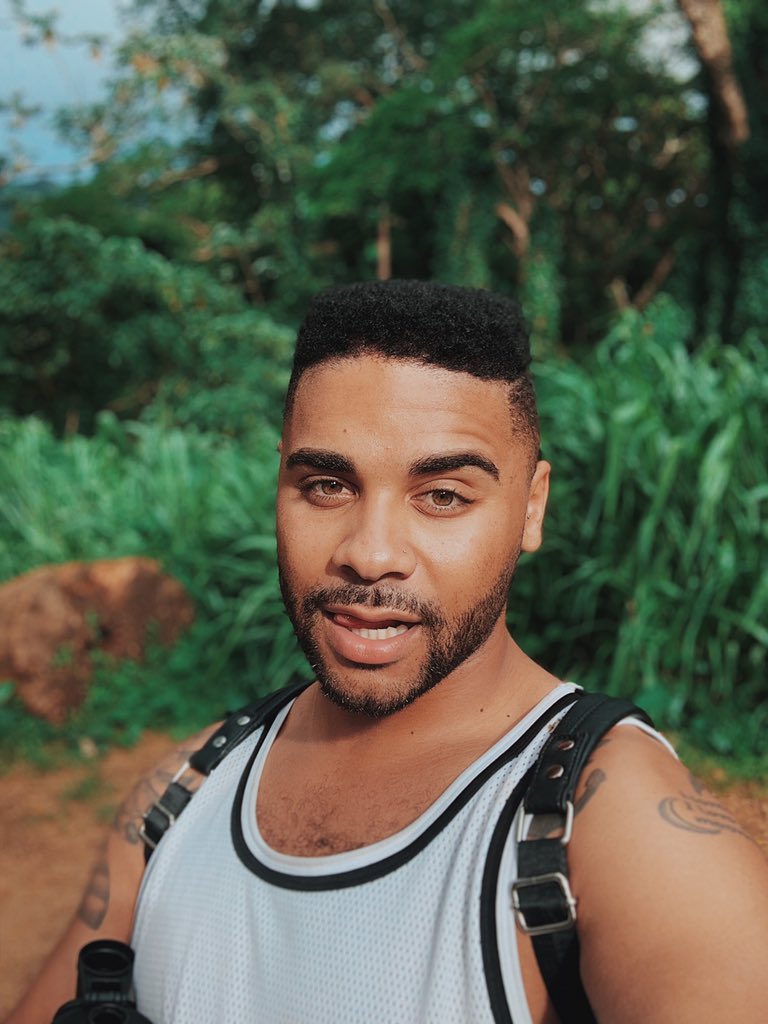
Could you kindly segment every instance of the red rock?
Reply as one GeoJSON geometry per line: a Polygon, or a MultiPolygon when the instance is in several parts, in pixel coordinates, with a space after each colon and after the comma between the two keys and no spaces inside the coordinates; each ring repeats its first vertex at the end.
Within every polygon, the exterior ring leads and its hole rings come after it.
{"type": "Polygon", "coordinates": [[[93,670],[92,653],[98,650],[119,659],[143,660],[148,640],[171,646],[194,619],[194,605],[179,582],[162,572],[158,562],[140,556],[83,563],[76,562],[38,568],[0,586],[0,679],[13,679],[20,699],[32,713],[58,724],[85,699],[93,670]]]}

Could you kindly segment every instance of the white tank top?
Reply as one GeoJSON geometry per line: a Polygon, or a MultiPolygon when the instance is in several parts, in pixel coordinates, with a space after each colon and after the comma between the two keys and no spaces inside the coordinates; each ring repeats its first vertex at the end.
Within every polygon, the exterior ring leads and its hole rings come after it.
{"type": "Polygon", "coordinates": [[[548,723],[562,716],[574,686],[562,683],[468,769],[416,820],[397,833],[364,848],[318,857],[289,856],[270,849],[261,837],[255,817],[256,795],[266,756],[288,710],[286,706],[266,729],[259,729],[222,761],[163,839],[148,865],[139,896],[133,938],[138,1009],[155,1024],[455,1024],[482,1024],[502,1020],[531,1024],[522,982],[508,888],[516,876],[513,818],[523,793],[520,784],[549,735],[548,723]]]}

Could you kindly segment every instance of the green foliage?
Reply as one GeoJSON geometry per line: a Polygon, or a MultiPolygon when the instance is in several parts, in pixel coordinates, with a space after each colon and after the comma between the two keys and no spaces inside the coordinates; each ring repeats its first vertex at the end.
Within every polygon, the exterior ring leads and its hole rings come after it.
{"type": "Polygon", "coordinates": [[[205,425],[214,426],[218,414],[223,428],[238,412],[220,400],[220,389],[230,383],[249,391],[249,418],[274,416],[285,385],[290,336],[264,313],[250,311],[237,290],[223,286],[202,270],[174,263],[146,249],[136,238],[103,237],[93,228],[62,219],[34,219],[0,241],[0,407],[20,415],[36,413],[46,416],[59,429],[92,429],[95,413],[106,408],[134,416],[160,392],[162,410],[166,420],[177,409],[182,423],[200,414],[205,425]],[[208,388],[206,398],[196,400],[190,393],[208,388]]]}
{"type": "MultiPolygon", "coordinates": [[[[664,298],[645,317],[628,313],[582,363],[549,354],[537,369],[545,454],[555,468],[544,549],[522,563],[513,587],[509,621],[527,652],[555,671],[592,687],[634,696],[667,728],[682,729],[698,745],[725,755],[759,756],[768,719],[766,676],[768,589],[762,567],[766,539],[765,426],[768,347],[754,335],[741,351],[708,346],[690,354],[682,343],[689,327],[684,311],[664,298]]],[[[233,437],[192,427],[165,426],[160,411],[152,423],[122,423],[109,413],[99,416],[94,436],[58,439],[37,419],[0,421],[0,579],[42,563],[133,554],[154,556],[189,589],[198,605],[197,623],[173,651],[152,650],[145,665],[101,663],[87,703],[62,730],[20,724],[20,710],[7,685],[0,693],[0,728],[29,746],[35,736],[130,740],[146,725],[193,728],[305,668],[281,605],[276,578],[272,519],[277,433],[264,424],[233,437]]]]}
{"type": "Polygon", "coordinates": [[[618,302],[644,305],[677,260],[680,289],[698,289],[697,303],[715,305],[726,284],[718,278],[711,299],[691,269],[712,258],[702,239],[713,235],[707,125],[700,95],[646,41],[646,28],[663,16],[655,6],[640,13],[617,4],[508,3],[458,0],[443,4],[323,0],[314,5],[211,0],[192,4],[143,0],[141,20],[119,48],[120,73],[108,102],[60,119],[69,136],[91,148],[98,139],[103,167],[91,183],[70,189],[42,208],[70,214],[111,235],[131,230],[159,252],[189,262],[200,261],[215,278],[235,282],[253,304],[266,304],[274,315],[294,319],[310,294],[324,284],[373,276],[377,263],[377,238],[388,224],[393,275],[460,280],[506,289],[537,273],[544,238],[556,235],[559,244],[547,254],[560,287],[557,341],[590,343],[602,336],[618,302]]]}
{"type": "MultiPolygon", "coordinates": [[[[661,720],[724,752],[758,745],[766,724],[766,588],[759,572],[765,544],[766,212],[766,113],[761,99],[768,21],[760,0],[728,0],[725,7],[753,134],[740,154],[725,154],[705,77],[681,81],[644,34],[670,12],[611,3],[389,0],[320,0],[315,4],[250,0],[134,0],[142,15],[119,48],[121,70],[105,103],[59,113],[60,126],[98,165],[92,179],[44,193],[5,193],[0,258],[0,578],[46,562],[134,553],[155,555],[189,587],[199,605],[198,622],[174,652],[152,651],[145,666],[100,666],[87,704],[60,735],[133,736],[144,723],[196,725],[300,665],[277,594],[271,521],[274,446],[290,359],[291,323],[319,286],[371,276],[388,246],[394,275],[457,281],[519,294],[534,327],[545,441],[556,468],[546,549],[521,570],[513,595],[514,630],[541,661],[590,685],[636,694],[661,720]],[[640,314],[663,286],[673,297],[640,314]],[[715,337],[739,342],[739,352],[717,350],[715,337]]],[[[10,687],[0,685],[0,726],[29,748],[52,732],[22,716],[10,687]]],[[[13,0],[12,16],[27,19],[32,40],[60,40],[55,15],[26,16],[23,0],[13,0]]],[[[27,114],[16,96],[0,112],[27,114]]]]}
{"type": "Polygon", "coordinates": [[[667,727],[685,727],[699,741],[723,754],[760,748],[768,722],[767,650],[768,588],[762,568],[766,541],[765,427],[768,348],[754,336],[738,351],[710,345],[691,355],[682,343],[689,327],[684,313],[668,299],[661,299],[646,317],[628,313],[583,364],[550,360],[538,368],[544,451],[555,467],[545,549],[522,568],[513,591],[512,623],[534,657],[591,687],[634,696],[667,727]]]}
{"type": "Polygon", "coordinates": [[[664,66],[638,47],[650,15],[629,15],[625,9],[543,2],[533,8],[487,1],[460,16],[456,8],[430,39],[420,19],[400,10],[420,59],[404,60],[398,83],[357,116],[338,117],[338,136],[323,145],[312,176],[313,212],[350,222],[371,224],[385,201],[394,220],[392,237],[394,274],[459,279],[504,289],[512,278],[525,288],[529,274],[539,272],[544,237],[559,239],[547,254],[560,283],[557,335],[567,342],[591,341],[603,334],[605,318],[613,312],[612,288],[618,285],[627,302],[640,295],[677,236],[702,216],[692,199],[701,187],[705,152],[702,122],[664,66]],[[412,227],[416,206],[421,208],[415,231],[412,227]],[[457,261],[455,252],[471,257],[457,261]]]}
{"type": "Polygon", "coordinates": [[[217,217],[222,201],[220,184],[209,176],[187,181],[183,190],[168,187],[185,174],[184,152],[163,140],[152,140],[134,148],[119,160],[112,160],[97,167],[91,177],[23,199],[19,219],[30,220],[66,218],[94,228],[105,238],[118,237],[139,239],[146,249],[171,259],[194,263],[200,240],[197,233],[201,223],[217,217]]]}
{"type": "Polygon", "coordinates": [[[235,313],[214,316],[207,321],[200,339],[197,365],[185,372],[183,368],[167,374],[159,383],[155,398],[142,414],[143,421],[167,425],[188,426],[238,437],[248,437],[266,423],[279,430],[282,417],[282,399],[287,387],[295,331],[277,323],[264,311],[249,309],[235,313]]]}
{"type": "MultiPolygon", "coordinates": [[[[135,235],[147,248],[237,286],[250,304],[265,305],[276,318],[295,319],[309,295],[325,284],[374,275],[385,239],[394,275],[456,280],[520,291],[545,270],[558,283],[557,323],[546,326],[555,344],[592,345],[603,336],[617,311],[629,305],[642,310],[662,286],[694,310],[691,345],[713,333],[731,343],[756,324],[754,304],[740,290],[764,255],[766,132],[763,56],[768,23],[759,0],[727,0],[735,69],[749,108],[751,136],[739,154],[725,152],[711,80],[681,60],[674,13],[664,4],[456,1],[442,3],[321,0],[312,4],[250,0],[133,0],[138,14],[118,49],[119,73],[103,103],[59,113],[60,128],[99,168],[93,179],[24,206],[33,219],[66,215],[111,237],[135,235]]],[[[13,12],[37,41],[59,39],[55,14],[29,15],[22,0],[14,0],[13,12]]]]}

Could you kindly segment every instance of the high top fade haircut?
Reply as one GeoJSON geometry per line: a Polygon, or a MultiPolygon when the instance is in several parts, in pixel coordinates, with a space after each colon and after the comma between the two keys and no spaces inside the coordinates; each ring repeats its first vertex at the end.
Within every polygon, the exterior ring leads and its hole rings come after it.
{"type": "Polygon", "coordinates": [[[285,402],[285,417],[289,415],[301,376],[314,365],[366,354],[436,366],[470,374],[483,380],[506,382],[514,428],[530,446],[532,469],[539,449],[539,429],[534,387],[529,369],[531,360],[528,329],[519,305],[515,300],[484,290],[417,280],[390,280],[358,283],[328,288],[313,299],[298,333],[292,372],[285,402]]]}

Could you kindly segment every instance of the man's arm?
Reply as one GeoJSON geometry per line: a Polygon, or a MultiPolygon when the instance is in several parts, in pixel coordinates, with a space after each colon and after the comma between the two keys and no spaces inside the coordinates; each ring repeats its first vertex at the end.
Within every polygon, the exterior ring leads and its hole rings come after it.
{"type": "Polygon", "coordinates": [[[735,1021],[759,1024],[768,1012],[768,862],[760,849],[729,813],[661,744],[634,728],[623,725],[612,730],[583,773],[576,801],[580,805],[568,854],[577,906],[583,982],[598,1019],[613,1024],[696,1024],[735,1021]]]}
{"type": "MultiPolygon", "coordinates": [[[[7,1019],[5,1024],[49,1024],[58,1008],[66,1001],[75,997],[77,958],[83,945],[100,938],[130,942],[135,903],[144,868],[144,845],[139,835],[143,815],[152,803],[160,797],[171,780],[187,760],[190,754],[204,743],[215,727],[210,727],[174,750],[151,772],[138,782],[120,808],[99,852],[78,908],[66,931],[48,958],[34,983],[7,1019]]],[[[202,777],[190,769],[178,780],[190,788],[197,788],[202,777]]]]}

